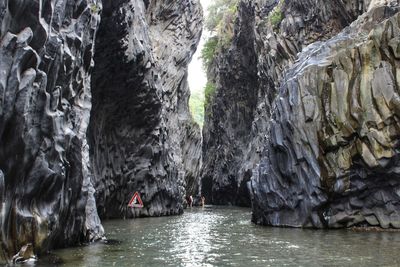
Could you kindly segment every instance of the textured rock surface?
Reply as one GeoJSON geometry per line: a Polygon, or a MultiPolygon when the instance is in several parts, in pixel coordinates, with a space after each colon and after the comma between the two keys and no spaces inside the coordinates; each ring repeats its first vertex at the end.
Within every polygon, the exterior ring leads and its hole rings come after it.
{"type": "Polygon", "coordinates": [[[397,8],[382,7],[373,8],[340,34],[326,42],[316,43],[306,48],[300,55],[294,66],[287,71],[273,107],[273,111],[268,140],[261,163],[254,173],[252,182],[253,214],[253,221],[263,224],[303,227],[343,227],[373,225],[400,228],[400,202],[399,143],[400,128],[399,121],[400,102],[399,89],[399,75],[400,17],[397,8]]]}
{"type": "Polygon", "coordinates": [[[211,104],[207,107],[204,132],[202,190],[215,204],[249,204],[247,188],[251,186],[251,199],[253,203],[253,221],[259,224],[324,227],[341,227],[355,225],[376,225],[397,227],[397,196],[394,189],[388,190],[384,188],[395,187],[398,146],[396,142],[398,128],[397,109],[393,103],[397,101],[397,52],[396,33],[392,26],[381,26],[391,37],[381,37],[376,49],[363,48],[365,59],[352,50],[355,46],[368,41],[366,36],[375,24],[392,15],[394,11],[383,9],[374,10],[378,5],[397,6],[398,1],[243,1],[240,5],[231,47],[221,53],[214,61],[209,79],[216,84],[217,89],[211,104]],[[370,97],[360,93],[361,81],[376,89],[376,98],[372,92],[370,97]],[[368,10],[372,12],[364,16],[344,34],[340,32],[347,26],[368,10]],[[282,12],[282,20],[273,23],[272,14],[282,12]],[[347,94],[348,106],[342,105],[341,96],[347,94]],[[389,101],[386,110],[378,106],[384,101],[389,101]],[[352,111],[352,101],[357,104],[358,112],[352,111]],[[343,66],[344,71],[333,71],[337,66],[343,66]],[[246,32],[246,42],[239,41],[246,32]],[[338,56],[338,49],[347,56],[338,56]],[[336,111],[332,111],[331,105],[337,105],[336,111]],[[367,59],[368,54],[379,55],[367,59]],[[324,64],[323,71],[316,67],[324,64]],[[333,88],[326,92],[320,88],[333,88]],[[356,31],[363,24],[363,30],[356,31]],[[251,184],[246,183],[253,177],[251,184]]]}
{"type": "Polygon", "coordinates": [[[238,172],[244,162],[242,158],[250,141],[251,124],[254,118],[253,109],[257,102],[257,57],[254,45],[255,41],[254,25],[255,27],[254,8],[252,4],[241,2],[239,8],[239,17],[237,22],[235,36],[230,50],[223,53],[219,56],[209,72],[209,78],[218,87],[212,103],[206,107],[205,125],[203,131],[204,140],[203,151],[204,167],[202,171],[202,192],[208,200],[215,204],[250,205],[249,197],[240,198],[241,187],[246,186],[246,179],[242,184],[242,177],[239,177],[238,172]]]}
{"type": "Polygon", "coordinates": [[[92,65],[93,41],[99,21],[99,15],[94,9],[97,5],[96,1],[74,1],[70,0],[58,1],[10,1],[0,0],[0,11],[1,39],[0,46],[0,188],[1,198],[0,237],[2,256],[10,258],[25,244],[32,243],[36,254],[50,248],[71,245],[95,239],[101,236],[103,231],[95,209],[88,213],[86,211],[94,201],[93,190],[90,180],[88,146],[86,140],[86,130],[89,122],[90,106],[90,73],[92,65]]]}
{"type": "Polygon", "coordinates": [[[104,2],[102,19],[96,44],[95,66],[92,85],[93,95],[93,105],[89,136],[91,147],[97,205],[101,217],[121,217],[156,216],[178,214],[183,211],[185,188],[192,194],[198,190],[198,180],[194,179],[201,165],[201,138],[199,129],[192,122],[188,108],[187,66],[195,50],[201,34],[202,12],[198,1],[189,0],[171,1],[143,1],[139,0],[104,2]],[[126,207],[135,190],[141,194],[145,208],[134,210],[126,207]]]}
{"type": "Polygon", "coordinates": [[[270,107],[275,96],[286,67],[292,65],[303,47],[318,40],[328,39],[338,33],[366,9],[367,3],[360,1],[347,1],[345,6],[339,1],[289,1],[263,0],[255,1],[241,0],[238,7],[238,17],[235,24],[235,31],[230,49],[223,50],[214,61],[209,72],[209,80],[216,84],[217,89],[212,102],[206,108],[205,126],[203,131],[204,139],[203,151],[204,159],[204,166],[202,174],[202,189],[205,195],[216,204],[225,204],[250,205],[247,183],[252,175],[252,170],[259,161],[262,147],[266,140],[266,129],[269,125],[270,107]],[[277,8],[283,15],[283,20],[277,25],[273,25],[270,21],[270,15],[277,8]]]}
{"type": "Polygon", "coordinates": [[[0,0],[1,41],[0,46],[0,205],[0,237],[2,256],[9,259],[25,245],[31,243],[36,254],[52,248],[73,245],[101,238],[104,233],[97,211],[104,217],[122,217],[167,215],[181,213],[185,194],[197,194],[199,189],[197,174],[201,165],[201,137],[199,128],[192,121],[188,108],[187,66],[195,50],[200,37],[203,14],[197,0],[168,1],[104,1],[104,8],[100,1],[91,0],[27,1],[23,0],[13,1],[0,0]],[[127,209],[127,204],[135,191],[141,192],[146,208],[136,212],[127,209]],[[103,23],[99,27],[101,15],[103,23]]]}

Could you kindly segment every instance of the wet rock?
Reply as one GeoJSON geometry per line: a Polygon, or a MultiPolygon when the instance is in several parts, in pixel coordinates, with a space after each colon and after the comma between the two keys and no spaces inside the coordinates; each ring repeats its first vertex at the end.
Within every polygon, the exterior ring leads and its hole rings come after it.
{"type": "Polygon", "coordinates": [[[224,204],[249,205],[251,199],[253,210],[253,222],[278,226],[313,227],[342,227],[370,225],[379,225],[383,227],[398,227],[398,198],[397,194],[398,146],[396,139],[398,135],[398,42],[397,33],[398,23],[394,17],[387,22],[382,22],[397,13],[399,1],[240,1],[233,39],[229,48],[221,51],[212,64],[208,77],[216,86],[216,93],[207,107],[204,131],[202,190],[213,203],[224,204]],[[280,21],[272,20],[271,16],[280,13],[280,21]],[[246,42],[239,41],[246,34],[246,42]]]}
{"type": "Polygon", "coordinates": [[[64,0],[55,2],[43,1],[10,1],[0,0],[0,9],[1,38],[0,47],[0,158],[1,180],[0,184],[2,205],[0,223],[0,239],[3,257],[10,258],[25,244],[31,243],[35,253],[40,253],[51,248],[72,245],[102,236],[102,226],[91,229],[85,227],[92,225],[89,221],[98,219],[95,209],[89,218],[86,214],[86,205],[94,198],[88,193],[91,186],[86,132],[90,113],[90,84],[94,38],[100,18],[94,8],[101,5],[96,1],[88,0],[80,1],[64,0]]]}
{"type": "Polygon", "coordinates": [[[202,11],[198,1],[187,0],[173,1],[120,1],[104,2],[102,21],[97,35],[95,61],[92,86],[93,98],[89,135],[96,202],[100,216],[104,218],[121,218],[180,214],[183,210],[184,197],[186,193],[194,194],[198,191],[199,181],[197,175],[201,162],[201,139],[199,127],[193,123],[188,107],[189,90],[187,83],[187,68],[200,37],[202,21],[202,11]],[[136,190],[145,204],[143,209],[133,209],[126,207],[136,190]]]}
{"type": "MultiPolygon", "coordinates": [[[[268,139],[267,131],[269,124],[271,105],[276,95],[286,69],[294,63],[298,55],[306,45],[321,40],[326,40],[336,35],[367,9],[367,1],[302,1],[283,1],[265,0],[255,1],[241,0],[238,6],[238,13],[234,28],[234,35],[229,48],[222,50],[212,64],[208,77],[209,81],[215,84],[216,92],[206,109],[205,123],[203,131],[204,140],[203,149],[202,191],[213,204],[229,204],[250,206],[250,197],[247,184],[251,177],[254,168],[259,162],[263,146],[268,139]],[[278,13],[282,15],[282,20],[273,23],[271,17],[278,13]]],[[[312,99],[310,97],[306,115],[309,121],[313,115],[312,99]]]]}
{"type": "Polygon", "coordinates": [[[23,246],[17,254],[13,256],[12,261],[15,264],[20,263],[24,263],[28,261],[34,261],[36,260],[36,256],[34,255],[33,248],[32,244],[27,244],[23,246]]]}
{"type": "Polygon", "coordinates": [[[104,217],[161,216],[181,213],[185,194],[197,194],[199,190],[198,172],[201,165],[201,137],[199,127],[194,124],[188,109],[187,67],[199,41],[202,25],[202,11],[198,1],[189,0],[173,1],[143,1],[137,0],[103,1],[91,0],[29,1],[25,0],[13,1],[0,0],[0,202],[0,237],[2,256],[9,260],[24,244],[30,243],[34,253],[39,254],[53,248],[79,244],[102,239],[104,232],[97,210],[104,217]],[[135,191],[140,192],[145,205],[144,209],[135,211],[127,208],[127,204],[135,191]]]}
{"type": "Polygon", "coordinates": [[[398,138],[400,133],[398,113],[399,98],[397,69],[400,63],[392,47],[396,47],[396,38],[400,32],[399,8],[386,6],[372,8],[349,27],[328,41],[315,43],[305,48],[293,66],[287,69],[276,98],[272,106],[272,113],[267,142],[259,165],[255,168],[251,182],[251,189],[253,209],[253,221],[260,224],[299,227],[329,227],[333,228],[359,226],[374,226],[398,228],[400,224],[400,211],[398,190],[400,185],[398,138]]]}
{"type": "Polygon", "coordinates": [[[227,205],[241,205],[250,206],[247,190],[242,189],[250,177],[238,174],[244,163],[244,157],[251,139],[250,133],[254,116],[253,108],[257,102],[257,91],[253,89],[257,88],[257,56],[254,44],[256,39],[254,31],[255,23],[253,4],[241,2],[239,8],[239,17],[237,23],[237,30],[229,51],[225,51],[216,60],[209,72],[209,79],[217,88],[213,101],[206,107],[205,125],[203,129],[203,135],[204,139],[203,148],[202,191],[209,203],[227,205]],[[241,191],[244,191],[244,197],[240,199],[241,191]]]}

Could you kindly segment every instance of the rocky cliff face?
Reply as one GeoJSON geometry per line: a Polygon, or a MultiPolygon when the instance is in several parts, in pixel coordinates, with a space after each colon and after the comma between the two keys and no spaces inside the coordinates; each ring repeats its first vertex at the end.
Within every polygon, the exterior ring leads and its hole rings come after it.
{"type": "Polygon", "coordinates": [[[208,200],[215,204],[250,205],[249,197],[246,189],[246,183],[250,177],[245,178],[238,173],[244,162],[243,157],[251,140],[251,129],[254,118],[254,108],[257,103],[257,89],[258,84],[257,71],[257,56],[255,48],[255,35],[254,28],[255,24],[254,7],[251,3],[241,2],[238,9],[239,14],[231,49],[223,52],[215,60],[209,72],[209,79],[217,88],[213,101],[206,107],[205,125],[203,131],[204,140],[203,151],[204,163],[202,185],[202,192],[208,200]]]}
{"type": "Polygon", "coordinates": [[[355,225],[376,225],[397,227],[396,210],[397,197],[394,189],[386,189],[396,185],[394,172],[397,160],[396,130],[398,126],[395,107],[396,91],[397,77],[396,35],[393,23],[382,24],[374,31],[389,32],[382,35],[375,50],[361,49],[354,51],[356,46],[373,42],[366,37],[373,26],[396,13],[398,3],[394,1],[241,1],[231,47],[219,54],[212,66],[217,70],[211,78],[216,84],[217,89],[212,102],[207,108],[204,132],[204,164],[203,187],[215,203],[226,204],[250,203],[245,199],[249,185],[253,207],[253,221],[257,223],[284,226],[340,227],[355,225]],[[245,54],[251,63],[238,68],[228,59],[235,57],[243,61],[245,54]],[[367,96],[359,90],[372,91],[372,83],[380,91],[394,92],[375,97],[372,92],[367,96]],[[361,155],[368,150],[376,165],[368,165],[361,155]],[[368,10],[346,33],[341,33],[344,28],[368,10]],[[384,117],[379,107],[382,99],[388,102],[384,117]],[[246,31],[248,35],[247,42],[241,42],[240,37],[246,31]],[[361,52],[380,56],[363,58],[361,52]],[[341,96],[345,93],[348,105],[343,105],[341,96]],[[324,76],[317,68],[324,64],[324,76]],[[370,119],[368,113],[373,113],[374,122],[370,119]],[[386,5],[386,8],[376,9],[378,5],[386,5]],[[345,72],[336,71],[341,65],[345,72]],[[378,182],[377,177],[386,177],[378,182]],[[357,27],[362,27],[362,31],[356,31],[357,27]],[[376,139],[370,138],[372,131],[376,139]],[[377,119],[376,114],[385,118],[377,119]],[[351,129],[341,124],[351,125],[351,129]]]}
{"type": "Polygon", "coordinates": [[[97,0],[23,1],[0,0],[0,22],[1,28],[0,57],[0,175],[0,237],[2,256],[9,259],[25,244],[32,243],[36,254],[55,247],[73,245],[98,239],[104,234],[97,211],[104,217],[122,217],[166,215],[182,213],[185,192],[193,194],[198,191],[199,181],[194,179],[200,167],[201,139],[198,127],[192,123],[188,108],[187,66],[200,38],[203,11],[195,0],[169,1],[105,1],[104,6],[97,0]],[[142,193],[145,209],[135,212],[126,208],[134,191],[142,193]]]}
{"type": "Polygon", "coordinates": [[[400,228],[399,199],[399,142],[399,62],[399,8],[390,8],[386,6],[372,9],[339,34],[326,42],[316,43],[303,50],[295,64],[287,70],[272,109],[272,117],[267,144],[259,166],[255,170],[251,184],[253,201],[253,220],[261,224],[310,227],[344,227],[369,225],[400,228]]]}
{"type": "Polygon", "coordinates": [[[93,187],[90,180],[89,153],[86,136],[91,104],[90,95],[90,85],[94,39],[100,18],[96,10],[98,3],[94,1],[73,1],[68,0],[51,3],[47,1],[2,1],[0,3],[0,19],[1,31],[0,54],[0,186],[1,197],[0,236],[2,256],[10,257],[25,244],[32,243],[37,253],[56,246],[66,246],[95,239],[101,236],[103,231],[94,205],[93,187]]]}
{"type": "Polygon", "coordinates": [[[201,138],[199,128],[193,124],[188,108],[189,92],[187,82],[187,67],[195,50],[201,34],[202,12],[198,2],[186,0],[178,1],[115,1],[104,3],[102,19],[96,44],[95,64],[92,87],[93,97],[93,105],[89,135],[98,209],[101,217],[117,217],[156,216],[178,214],[182,213],[186,187],[191,194],[198,189],[198,180],[194,180],[201,163],[201,138]],[[145,209],[131,209],[126,206],[136,190],[139,192],[144,203],[145,209]]]}
{"type": "Polygon", "coordinates": [[[346,26],[365,10],[367,4],[361,1],[346,2],[346,6],[340,1],[244,1],[239,1],[237,18],[235,24],[235,32],[229,48],[222,50],[214,61],[209,72],[209,80],[216,85],[217,89],[212,101],[206,108],[205,126],[203,132],[204,138],[203,155],[204,153],[203,192],[217,204],[227,204],[250,205],[247,183],[252,175],[252,170],[260,158],[261,148],[266,140],[266,129],[269,123],[271,104],[275,96],[286,67],[292,65],[303,47],[318,40],[325,40],[333,36],[346,26]]]}

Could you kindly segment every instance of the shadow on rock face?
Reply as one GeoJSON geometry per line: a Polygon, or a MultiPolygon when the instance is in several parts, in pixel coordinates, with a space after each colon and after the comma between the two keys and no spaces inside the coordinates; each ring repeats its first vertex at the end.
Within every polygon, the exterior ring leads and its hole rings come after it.
{"type": "Polygon", "coordinates": [[[91,149],[91,160],[94,172],[93,181],[98,212],[102,218],[128,218],[146,216],[159,216],[179,214],[183,213],[183,200],[187,190],[195,193],[199,188],[198,172],[201,165],[201,137],[199,128],[193,123],[188,107],[189,89],[187,83],[187,68],[201,35],[202,15],[200,4],[196,1],[179,0],[166,5],[159,1],[115,1],[104,6],[102,20],[97,36],[92,86],[93,104],[88,136],[91,149]],[[143,209],[132,209],[127,206],[135,191],[139,193],[144,205],[143,209]]]}
{"type": "Polygon", "coordinates": [[[89,1],[62,0],[53,6],[49,1],[1,1],[0,6],[1,39],[0,48],[0,97],[0,168],[2,173],[1,194],[2,204],[0,222],[0,233],[3,256],[9,259],[28,243],[32,244],[34,253],[39,254],[53,247],[75,245],[102,237],[102,227],[98,225],[93,229],[86,229],[88,218],[97,218],[97,211],[86,214],[86,206],[91,196],[88,192],[91,188],[90,179],[88,149],[86,138],[86,133],[90,112],[90,88],[91,58],[93,54],[95,33],[100,19],[99,15],[91,10],[89,1]],[[86,233],[91,232],[90,238],[86,233]]]}
{"type": "Polygon", "coordinates": [[[327,41],[315,43],[305,48],[294,65],[287,71],[273,106],[272,120],[269,130],[269,139],[265,146],[265,155],[253,173],[251,188],[253,204],[253,221],[260,224],[280,226],[330,228],[361,226],[378,226],[384,228],[400,228],[400,197],[397,190],[400,186],[399,157],[398,149],[400,96],[397,89],[399,84],[397,67],[400,63],[397,49],[400,39],[399,10],[398,5],[393,8],[385,6],[372,9],[338,35],[327,41]]]}

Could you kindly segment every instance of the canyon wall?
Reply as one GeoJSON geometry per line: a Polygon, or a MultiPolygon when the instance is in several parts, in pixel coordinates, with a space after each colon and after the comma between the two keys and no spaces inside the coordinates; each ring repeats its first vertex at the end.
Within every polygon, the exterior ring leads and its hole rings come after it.
{"type": "Polygon", "coordinates": [[[0,235],[2,258],[9,259],[25,245],[31,243],[36,255],[54,248],[85,243],[103,238],[104,232],[99,218],[118,218],[182,214],[186,194],[198,194],[200,185],[197,174],[201,166],[201,136],[199,127],[194,123],[188,109],[189,91],[187,81],[187,68],[201,35],[203,16],[198,0],[168,1],[132,1],[60,0],[56,1],[0,0],[0,22],[1,28],[0,57],[0,235]],[[135,190],[140,193],[144,203],[144,209],[128,209],[127,205],[135,190]]]}
{"type": "Polygon", "coordinates": [[[248,145],[251,141],[251,130],[254,117],[254,108],[258,102],[257,52],[255,48],[256,37],[254,30],[255,22],[254,7],[252,3],[240,2],[238,10],[239,14],[231,47],[221,52],[214,61],[208,72],[209,80],[217,89],[211,102],[205,108],[205,120],[203,132],[203,153],[204,165],[202,171],[202,192],[211,203],[222,205],[250,205],[248,193],[243,188],[250,177],[244,178],[245,174],[238,174],[244,163],[243,157],[246,153],[248,145]]]}
{"type": "Polygon", "coordinates": [[[32,243],[37,253],[56,247],[72,245],[97,239],[103,235],[103,230],[95,208],[89,161],[89,150],[86,137],[91,105],[90,87],[94,48],[94,40],[100,18],[96,8],[100,4],[95,1],[75,1],[69,0],[53,2],[47,1],[7,1],[1,0],[0,7],[1,41],[0,46],[0,188],[1,196],[0,237],[2,256],[6,258],[11,256],[25,244],[32,243]]]}
{"type": "Polygon", "coordinates": [[[326,40],[338,33],[359,15],[366,10],[368,4],[361,1],[348,1],[345,7],[341,1],[283,1],[271,0],[249,1],[241,0],[238,5],[237,17],[234,26],[234,34],[229,47],[219,50],[211,65],[208,74],[209,82],[215,85],[216,91],[210,102],[206,107],[205,125],[203,130],[204,142],[203,148],[204,164],[202,175],[203,191],[214,204],[229,204],[250,206],[250,200],[247,183],[252,175],[252,170],[259,161],[263,145],[266,141],[270,115],[271,105],[283,76],[285,68],[293,64],[299,52],[307,45],[320,40],[326,40]]]}
{"type": "Polygon", "coordinates": [[[206,109],[203,152],[204,164],[202,181],[205,194],[216,204],[252,205],[254,222],[260,224],[301,227],[340,227],[377,225],[383,227],[399,227],[397,186],[398,150],[398,110],[396,105],[398,97],[398,45],[396,15],[399,3],[395,1],[243,1],[239,2],[234,35],[228,48],[220,50],[212,63],[208,79],[216,85],[216,91],[206,109]]]}
{"type": "Polygon", "coordinates": [[[188,107],[189,90],[187,83],[187,67],[196,48],[201,34],[203,15],[198,1],[124,1],[104,2],[101,22],[96,43],[95,63],[92,86],[93,100],[89,136],[98,210],[101,217],[116,218],[169,215],[182,213],[186,190],[193,195],[198,189],[196,175],[201,163],[201,139],[199,127],[193,123],[188,107]],[[135,191],[139,192],[145,207],[141,209],[133,209],[126,207],[135,191]]]}
{"type": "Polygon", "coordinates": [[[267,140],[260,163],[254,170],[251,186],[253,209],[253,221],[262,224],[301,227],[329,227],[374,226],[400,228],[399,163],[399,100],[399,47],[400,19],[398,5],[371,8],[349,27],[325,42],[317,42],[303,49],[293,66],[287,69],[273,105],[267,140]]]}

